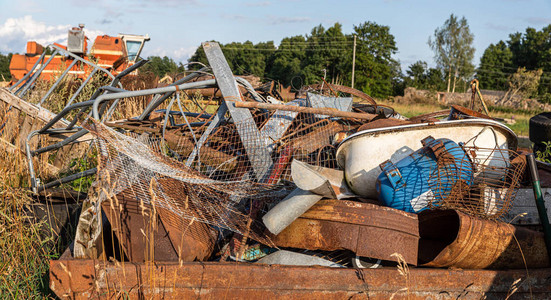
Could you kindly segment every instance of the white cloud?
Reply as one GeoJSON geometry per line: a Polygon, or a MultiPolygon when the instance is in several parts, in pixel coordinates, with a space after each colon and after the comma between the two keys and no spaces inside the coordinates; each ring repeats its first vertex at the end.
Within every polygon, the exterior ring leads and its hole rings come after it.
{"type": "MultiPolygon", "coordinates": [[[[20,18],[8,18],[5,23],[0,25],[0,39],[2,42],[0,45],[0,52],[13,52],[24,53],[26,50],[26,45],[27,41],[35,41],[44,46],[46,46],[55,42],[62,44],[66,44],[67,38],[67,30],[78,24],[70,25],[47,25],[46,23],[34,20],[32,16],[28,15],[20,18]]],[[[85,35],[93,42],[96,36],[104,33],[98,30],[85,29],[85,35]]]]}

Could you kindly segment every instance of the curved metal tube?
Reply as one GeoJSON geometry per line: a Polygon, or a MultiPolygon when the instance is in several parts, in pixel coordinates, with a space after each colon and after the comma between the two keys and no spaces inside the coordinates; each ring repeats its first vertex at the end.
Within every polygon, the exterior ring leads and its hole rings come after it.
{"type": "Polygon", "coordinates": [[[214,79],[197,82],[186,83],[176,86],[171,86],[165,87],[146,90],[132,91],[110,94],[106,94],[99,96],[97,99],[89,101],[94,101],[92,106],[93,116],[96,120],[100,121],[100,114],[98,110],[100,104],[105,101],[118,99],[131,97],[144,96],[148,95],[161,93],[172,92],[179,90],[195,89],[200,88],[207,88],[212,86],[216,84],[216,81],[214,79]]]}
{"type": "MultiPolygon", "coordinates": [[[[168,92],[161,96],[154,98],[148,105],[142,113],[138,118],[138,120],[144,120],[146,116],[147,116],[159,106],[165,100],[173,94],[173,92],[168,92]]],[[[199,70],[184,77],[169,86],[173,86],[181,84],[189,81],[202,75],[204,75],[202,73],[209,70],[209,68],[208,67],[204,67],[199,70]]]]}

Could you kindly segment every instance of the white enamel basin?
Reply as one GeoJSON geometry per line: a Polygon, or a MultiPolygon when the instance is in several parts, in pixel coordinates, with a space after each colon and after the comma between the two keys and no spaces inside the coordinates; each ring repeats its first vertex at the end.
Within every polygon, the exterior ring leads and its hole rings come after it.
{"type": "MultiPolygon", "coordinates": [[[[422,147],[421,140],[430,135],[436,139],[441,138],[447,138],[458,143],[463,142],[467,146],[476,146],[482,148],[493,148],[497,146],[503,149],[516,150],[518,142],[516,135],[506,126],[496,121],[481,119],[466,119],[428,123],[412,124],[367,130],[356,133],[345,139],[339,146],[337,150],[337,162],[344,171],[345,179],[351,190],[362,197],[377,198],[375,187],[375,182],[381,171],[378,165],[389,159],[395,163],[422,147]]],[[[503,164],[503,159],[493,161],[489,159],[488,164],[499,162],[503,164]]]]}

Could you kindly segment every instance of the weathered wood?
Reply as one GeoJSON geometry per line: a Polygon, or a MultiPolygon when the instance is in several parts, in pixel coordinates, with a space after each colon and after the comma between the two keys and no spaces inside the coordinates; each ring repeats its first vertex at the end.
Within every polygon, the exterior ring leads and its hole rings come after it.
{"type": "MultiPolygon", "coordinates": [[[[15,107],[25,113],[43,121],[48,122],[54,118],[56,114],[53,113],[44,108],[39,107],[24,100],[10,93],[8,89],[4,88],[0,88],[0,100],[10,105],[15,107]]],[[[69,125],[68,121],[61,120],[57,122],[65,126],[69,125]]]]}
{"type": "Polygon", "coordinates": [[[309,107],[293,106],[278,104],[273,104],[254,102],[233,102],[232,105],[239,108],[257,108],[271,110],[292,111],[296,112],[309,113],[330,116],[336,117],[351,118],[371,121],[378,116],[374,114],[349,112],[342,111],[330,108],[313,108],[309,107]]]}

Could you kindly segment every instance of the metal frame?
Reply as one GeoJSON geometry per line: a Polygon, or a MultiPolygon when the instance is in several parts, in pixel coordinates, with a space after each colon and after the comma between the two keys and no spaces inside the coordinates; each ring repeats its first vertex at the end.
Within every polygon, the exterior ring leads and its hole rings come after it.
{"type": "Polygon", "coordinates": [[[90,100],[72,104],[66,107],[51,120],[40,129],[32,132],[28,136],[26,140],[26,149],[31,180],[31,189],[35,192],[83,177],[94,174],[93,169],[71,175],[65,178],[59,179],[44,185],[41,185],[35,174],[32,158],[39,154],[55,150],[75,142],[80,138],[87,134],[88,130],[75,126],[79,116],[88,111],[88,115],[99,121],[104,122],[108,121],[115,109],[122,99],[140,96],[157,95],[163,95],[161,98],[168,93],[172,94],[176,91],[200,88],[207,88],[216,86],[216,80],[209,80],[197,82],[185,83],[178,85],[152,89],[133,91],[128,91],[114,87],[112,85],[117,84],[120,78],[132,72],[143,64],[137,63],[118,75],[112,82],[111,86],[107,86],[101,88],[96,91],[90,100]],[[73,133],[72,135],[57,143],[44,147],[35,150],[31,150],[29,144],[31,139],[36,136],[43,135],[58,135],[67,133],[73,133]],[[57,123],[74,110],[78,110],[77,114],[68,125],[62,128],[52,128],[57,123]],[[109,101],[113,101],[106,113],[105,111],[109,101]]]}
{"type": "Polygon", "coordinates": [[[47,100],[55,89],[75,65],[79,62],[88,66],[91,68],[90,74],[85,79],[71,98],[65,107],[69,106],[81,92],[86,84],[87,85],[94,75],[99,71],[110,78],[112,81],[112,87],[116,85],[122,88],[121,82],[115,81],[117,77],[112,74],[107,70],[60,47],[54,44],[47,46],[54,50],[49,59],[44,64],[40,65],[44,60],[46,56],[46,52],[43,53],[27,74],[9,89],[13,94],[23,99],[29,90],[31,90],[38,78],[47,66],[53,59],[58,54],[71,57],[73,61],[61,74],[60,76],[48,91],[41,99],[38,104],[40,108],[46,100],[47,100]],[[39,65],[41,66],[36,70],[39,65]]]}

